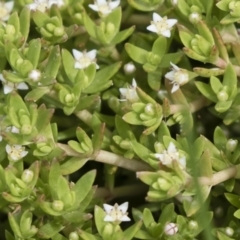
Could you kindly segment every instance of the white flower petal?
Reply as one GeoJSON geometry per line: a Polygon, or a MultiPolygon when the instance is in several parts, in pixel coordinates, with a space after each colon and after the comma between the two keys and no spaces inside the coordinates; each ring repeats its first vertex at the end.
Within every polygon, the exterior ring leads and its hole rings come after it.
{"type": "Polygon", "coordinates": [[[6,83],[6,81],[2,74],[0,74],[0,80],[4,83],[6,83]]]}
{"type": "Polygon", "coordinates": [[[167,150],[169,154],[170,153],[176,153],[177,151],[176,147],[171,141],[170,143],[167,150]]]}
{"type": "Polygon", "coordinates": [[[119,6],[120,2],[119,0],[115,1],[113,1],[109,3],[110,8],[113,9],[117,8],[119,6]]]}
{"type": "Polygon", "coordinates": [[[132,87],[135,88],[137,87],[137,84],[135,79],[133,77],[132,82],[132,87]]]}
{"type": "Polygon", "coordinates": [[[14,1],[8,1],[10,2],[6,2],[5,5],[6,9],[10,12],[12,11],[14,5],[14,1]]]}
{"type": "Polygon", "coordinates": [[[121,217],[120,220],[122,222],[127,221],[131,221],[131,219],[126,215],[125,215],[121,217]]]}
{"type": "Polygon", "coordinates": [[[21,155],[21,158],[25,157],[28,153],[28,151],[22,151],[20,155],[21,155]]]}
{"type": "Polygon", "coordinates": [[[9,154],[10,153],[12,148],[11,147],[11,146],[7,144],[6,147],[6,152],[9,154]]]}
{"type": "Polygon", "coordinates": [[[83,57],[83,53],[82,52],[75,49],[72,50],[72,51],[75,59],[78,60],[82,58],[83,57]]]}
{"type": "Polygon", "coordinates": [[[98,5],[90,4],[88,5],[90,9],[91,8],[93,10],[98,12],[99,10],[99,9],[98,5]]]}
{"type": "Polygon", "coordinates": [[[103,5],[107,5],[107,1],[105,0],[96,0],[96,2],[98,6],[103,5]]]}
{"type": "Polygon", "coordinates": [[[156,22],[163,20],[162,19],[162,18],[159,14],[155,13],[153,13],[153,21],[156,22]]]}
{"type": "Polygon", "coordinates": [[[175,25],[178,21],[175,19],[169,19],[168,18],[167,23],[170,28],[175,25]]]}
{"type": "Polygon", "coordinates": [[[120,88],[119,90],[122,96],[125,97],[126,97],[128,89],[126,88],[120,88]]]}
{"type": "Polygon", "coordinates": [[[6,85],[3,86],[4,95],[5,94],[7,94],[13,91],[14,89],[14,88],[6,84],[6,85]]]}
{"type": "Polygon", "coordinates": [[[157,33],[157,29],[155,25],[152,24],[148,26],[147,29],[148,30],[152,32],[153,32],[157,33]]]}
{"type": "Polygon", "coordinates": [[[122,213],[126,214],[125,213],[127,212],[128,206],[128,202],[125,202],[119,206],[118,205],[118,209],[122,211],[122,213]]]}
{"type": "Polygon", "coordinates": [[[161,34],[162,35],[166,37],[170,37],[171,35],[171,34],[170,30],[164,30],[166,31],[162,31],[161,34]]]}
{"type": "Polygon", "coordinates": [[[108,222],[113,222],[116,220],[114,219],[109,215],[106,215],[103,220],[103,221],[108,222]]]}
{"type": "Polygon", "coordinates": [[[92,60],[94,60],[95,59],[97,54],[97,50],[94,49],[86,53],[86,56],[92,60]]]}
{"type": "Polygon", "coordinates": [[[23,83],[19,83],[17,86],[17,89],[24,90],[25,90],[29,89],[28,85],[26,83],[22,82],[23,83]]]}
{"type": "Polygon", "coordinates": [[[114,207],[108,204],[103,204],[104,209],[109,215],[111,211],[112,211],[114,207]]]}
{"type": "Polygon", "coordinates": [[[3,138],[2,137],[0,134],[0,142],[1,142],[3,138]]]}
{"type": "Polygon", "coordinates": [[[76,69],[83,69],[85,67],[83,65],[78,62],[75,62],[74,67],[76,69]]]}
{"type": "Polygon", "coordinates": [[[171,66],[175,69],[173,70],[179,71],[181,69],[179,67],[171,62],[170,61],[171,66]]]}
{"type": "Polygon", "coordinates": [[[178,90],[180,86],[178,86],[180,85],[175,83],[172,88],[171,93],[173,93],[178,90]]]}
{"type": "Polygon", "coordinates": [[[36,10],[38,6],[36,3],[30,3],[32,4],[28,4],[29,9],[32,10],[36,10]]]}
{"type": "Polygon", "coordinates": [[[166,72],[165,77],[171,81],[175,81],[174,80],[175,71],[171,71],[167,73],[166,72]]]}

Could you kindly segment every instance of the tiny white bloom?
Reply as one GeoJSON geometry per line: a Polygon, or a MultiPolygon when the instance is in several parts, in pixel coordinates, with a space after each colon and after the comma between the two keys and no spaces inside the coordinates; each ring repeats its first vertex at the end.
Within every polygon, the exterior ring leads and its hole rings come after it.
{"type": "Polygon", "coordinates": [[[120,88],[119,90],[121,94],[122,99],[119,101],[125,101],[127,100],[131,102],[131,103],[136,102],[140,99],[139,98],[136,91],[137,85],[137,84],[134,78],[133,77],[132,84],[130,87],[126,88],[120,88]]]}
{"type": "Polygon", "coordinates": [[[109,222],[114,222],[119,223],[125,221],[131,221],[131,219],[127,216],[128,202],[126,202],[118,206],[117,202],[114,206],[112,206],[107,204],[103,204],[104,209],[106,213],[106,215],[104,219],[104,221],[109,222]]]}
{"type": "Polygon", "coordinates": [[[59,7],[61,7],[65,4],[64,1],[65,0],[34,0],[34,2],[30,4],[28,4],[29,9],[34,11],[38,10],[42,12],[44,12],[48,9],[54,4],[55,4],[59,7]]]}
{"type": "Polygon", "coordinates": [[[14,90],[18,89],[21,90],[27,90],[28,88],[27,84],[23,83],[25,82],[19,83],[13,83],[5,80],[5,79],[1,73],[0,76],[0,82],[1,80],[3,84],[3,88],[4,94],[7,94],[13,91],[14,90]]]}
{"type": "Polygon", "coordinates": [[[202,18],[202,15],[197,12],[194,12],[190,14],[189,17],[189,21],[194,24],[199,22],[202,18]]]}
{"type": "Polygon", "coordinates": [[[176,224],[174,223],[167,223],[164,228],[164,233],[169,236],[175,235],[178,231],[178,228],[176,224]]]}
{"type": "Polygon", "coordinates": [[[136,68],[134,64],[132,62],[128,62],[130,63],[125,64],[123,68],[126,75],[127,74],[133,74],[131,73],[135,72],[136,68]]]}
{"type": "Polygon", "coordinates": [[[168,150],[164,150],[163,153],[157,153],[156,152],[155,157],[159,159],[163,165],[169,166],[171,165],[173,160],[177,161],[182,168],[186,168],[186,157],[184,156],[180,156],[179,152],[176,147],[171,141],[167,149],[168,150]]]}
{"type": "Polygon", "coordinates": [[[11,11],[12,11],[14,5],[14,1],[10,1],[5,3],[1,1],[0,4],[0,20],[3,21],[7,21],[9,19],[11,11]]]}
{"type": "Polygon", "coordinates": [[[21,159],[27,155],[28,153],[28,151],[25,151],[25,147],[24,147],[20,145],[8,145],[7,143],[6,147],[6,151],[8,154],[8,156],[10,160],[15,162],[21,159]]]}
{"type": "Polygon", "coordinates": [[[8,126],[7,128],[6,126],[5,132],[19,133],[20,133],[20,129],[14,126],[8,126]]]}
{"type": "Polygon", "coordinates": [[[110,1],[102,0],[95,0],[95,4],[89,4],[88,6],[93,10],[100,13],[101,15],[105,16],[112,12],[112,10],[118,7],[120,3],[120,0],[113,1],[109,0],[110,1]]]}
{"type": "Polygon", "coordinates": [[[94,49],[88,52],[84,51],[82,52],[75,49],[72,50],[76,63],[75,61],[75,63],[74,67],[78,69],[83,69],[87,68],[90,64],[94,63],[95,64],[97,69],[99,69],[99,67],[96,63],[96,60],[97,50],[94,49]]]}
{"type": "Polygon", "coordinates": [[[163,18],[158,14],[157,13],[153,13],[153,21],[151,21],[151,26],[150,24],[147,28],[149,31],[157,33],[158,35],[162,35],[166,37],[170,37],[171,35],[171,30],[173,26],[177,23],[177,20],[175,19],[167,19],[167,17],[163,17],[163,18]]]}
{"type": "Polygon", "coordinates": [[[172,82],[173,86],[171,91],[172,93],[178,90],[180,86],[185,84],[189,81],[189,77],[188,72],[184,69],[182,69],[178,67],[174,64],[170,62],[173,68],[172,71],[169,72],[164,76],[172,82]]]}
{"type": "Polygon", "coordinates": [[[178,0],[173,0],[171,1],[173,6],[176,6],[178,4],[178,0]]]}
{"type": "Polygon", "coordinates": [[[234,233],[234,230],[230,227],[226,227],[225,230],[226,235],[230,237],[232,237],[234,233]]]}
{"type": "Polygon", "coordinates": [[[32,80],[34,82],[36,82],[40,80],[41,76],[41,72],[39,70],[35,69],[31,71],[30,71],[28,75],[28,78],[32,80]]]}

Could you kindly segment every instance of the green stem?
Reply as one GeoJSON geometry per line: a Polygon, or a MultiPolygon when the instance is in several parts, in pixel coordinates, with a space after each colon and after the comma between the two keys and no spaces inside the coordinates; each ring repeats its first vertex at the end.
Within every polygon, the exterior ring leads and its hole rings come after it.
{"type": "Polygon", "coordinates": [[[218,172],[214,174],[213,175],[213,176],[209,178],[207,177],[200,177],[199,180],[200,185],[205,185],[214,186],[219,184],[223,182],[232,178],[236,177],[236,176],[238,172],[237,166],[233,166],[218,172]]]}
{"type": "MultiPolygon", "coordinates": [[[[100,150],[97,155],[93,156],[90,156],[89,159],[108,164],[127,169],[135,172],[140,171],[151,171],[153,170],[149,165],[144,162],[140,161],[142,160],[128,159],[114,153],[109,152],[104,150],[100,150]]],[[[82,158],[87,156],[84,156],[84,154],[81,154],[75,151],[65,144],[57,143],[58,147],[65,151],[66,155],[71,156],[82,158]]]]}
{"type": "MultiPolygon", "coordinates": [[[[225,69],[227,67],[228,63],[224,60],[222,58],[218,58],[213,64],[222,69],[225,69]]],[[[240,76],[240,67],[235,65],[233,65],[233,67],[235,71],[237,76],[240,76]]]]}
{"type": "MultiPolygon", "coordinates": [[[[204,97],[200,97],[200,98],[190,103],[189,102],[189,106],[191,113],[197,112],[198,111],[204,107],[208,106],[209,104],[209,100],[204,97]]],[[[170,108],[170,113],[173,114],[174,114],[181,111],[182,110],[187,107],[187,106],[179,104],[174,104],[176,105],[171,105],[170,108]]]]}

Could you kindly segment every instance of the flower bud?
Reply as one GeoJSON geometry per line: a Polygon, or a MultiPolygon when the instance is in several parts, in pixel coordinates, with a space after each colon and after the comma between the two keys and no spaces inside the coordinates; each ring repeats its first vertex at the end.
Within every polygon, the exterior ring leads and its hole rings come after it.
{"type": "Polygon", "coordinates": [[[53,34],[54,32],[54,36],[59,37],[63,36],[64,34],[64,29],[60,27],[55,27],[54,30],[53,34]]]}
{"type": "Polygon", "coordinates": [[[131,146],[130,142],[127,140],[123,140],[122,142],[121,140],[120,147],[127,150],[131,147],[131,146]]]}
{"type": "Polygon", "coordinates": [[[126,64],[125,64],[123,68],[126,75],[127,74],[131,74],[136,71],[136,69],[135,65],[131,62],[130,62],[126,64]]]}
{"type": "Polygon", "coordinates": [[[226,91],[222,90],[223,91],[220,91],[217,95],[218,100],[222,102],[227,101],[229,96],[228,97],[228,93],[226,91]]]}
{"type": "Polygon", "coordinates": [[[8,24],[6,27],[5,32],[6,30],[6,34],[10,35],[14,35],[16,32],[15,27],[12,25],[8,24]]]}
{"type": "Polygon", "coordinates": [[[234,230],[232,228],[228,227],[226,227],[225,230],[226,235],[230,237],[232,237],[234,233],[234,230]]]}
{"type": "Polygon", "coordinates": [[[201,14],[197,12],[194,12],[189,15],[189,20],[192,24],[196,24],[197,23],[202,19],[202,15],[201,14]]]}
{"type": "Polygon", "coordinates": [[[34,175],[33,171],[32,171],[28,169],[24,170],[21,176],[21,180],[26,183],[30,183],[32,180],[34,176],[34,175]]]}
{"type": "Polygon", "coordinates": [[[39,70],[33,69],[35,70],[30,71],[28,75],[28,78],[34,82],[36,82],[40,80],[41,76],[41,72],[39,70]]]}
{"type": "Polygon", "coordinates": [[[178,228],[176,224],[174,223],[170,223],[166,224],[164,229],[164,233],[169,236],[175,235],[178,231],[178,228]]]}
{"type": "Polygon", "coordinates": [[[145,108],[144,110],[147,115],[153,116],[155,113],[154,107],[153,104],[149,103],[148,103],[145,108]]]}
{"type": "Polygon", "coordinates": [[[46,29],[51,32],[53,32],[55,28],[55,25],[51,23],[47,23],[49,24],[46,24],[46,29]]]}
{"type": "Polygon", "coordinates": [[[103,230],[103,235],[105,239],[106,237],[106,239],[112,236],[113,232],[113,225],[109,223],[107,224],[106,224],[103,230]]]}
{"type": "Polygon", "coordinates": [[[162,178],[158,178],[157,182],[159,186],[160,189],[164,191],[168,191],[171,186],[171,184],[166,180],[162,178]]]}
{"type": "Polygon", "coordinates": [[[64,207],[64,203],[62,201],[58,200],[54,200],[52,203],[52,209],[56,211],[62,211],[64,207]]]}
{"type": "Polygon", "coordinates": [[[32,126],[27,124],[24,124],[21,128],[21,130],[20,130],[22,134],[27,135],[31,134],[32,130],[32,126]]]}
{"type": "Polygon", "coordinates": [[[196,221],[192,220],[190,222],[189,220],[188,227],[189,229],[193,230],[197,230],[198,228],[198,223],[196,221]]]}
{"type": "Polygon", "coordinates": [[[67,103],[72,103],[74,100],[74,94],[67,94],[65,97],[66,104],[67,103]]]}
{"type": "Polygon", "coordinates": [[[71,232],[69,235],[69,240],[79,240],[79,235],[75,232],[71,232]]]}
{"type": "Polygon", "coordinates": [[[46,154],[51,152],[52,150],[52,148],[50,146],[46,145],[39,148],[39,149],[42,153],[46,153],[46,154]]]}
{"type": "Polygon", "coordinates": [[[115,31],[115,27],[113,23],[109,22],[108,24],[107,22],[106,31],[107,34],[111,34],[115,31]]]}
{"type": "Polygon", "coordinates": [[[233,152],[236,148],[238,144],[238,141],[237,140],[229,139],[226,144],[226,149],[231,152],[233,152]]]}

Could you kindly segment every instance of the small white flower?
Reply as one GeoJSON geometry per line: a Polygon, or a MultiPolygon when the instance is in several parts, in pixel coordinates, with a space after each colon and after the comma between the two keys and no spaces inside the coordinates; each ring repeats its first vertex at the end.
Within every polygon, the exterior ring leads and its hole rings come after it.
{"type": "Polygon", "coordinates": [[[104,209],[107,215],[105,216],[104,221],[107,222],[114,222],[119,223],[125,221],[131,221],[131,219],[127,216],[128,202],[126,202],[118,206],[117,202],[114,206],[112,206],[107,204],[103,204],[104,209]]]}
{"type": "Polygon", "coordinates": [[[172,93],[178,90],[180,86],[186,84],[189,80],[189,76],[187,71],[178,67],[174,64],[170,62],[173,68],[172,71],[169,72],[164,76],[172,82],[173,86],[171,91],[172,93]]]}
{"type": "Polygon", "coordinates": [[[122,99],[119,101],[127,101],[127,100],[132,103],[135,102],[136,102],[140,99],[139,98],[136,91],[137,85],[137,84],[134,78],[133,77],[132,84],[130,87],[126,88],[120,88],[119,90],[121,94],[122,99]]]}
{"type": "Polygon", "coordinates": [[[169,236],[175,235],[178,231],[178,228],[176,224],[174,223],[167,223],[164,228],[164,233],[169,236]]]}
{"type": "Polygon", "coordinates": [[[36,82],[40,80],[41,76],[41,72],[39,70],[33,69],[35,70],[30,71],[28,75],[28,78],[32,80],[34,82],[36,82]]]}
{"type": "Polygon", "coordinates": [[[1,1],[0,4],[0,20],[3,21],[7,21],[9,19],[11,11],[12,11],[14,5],[14,1],[10,1],[5,3],[1,1]]]}
{"type": "Polygon", "coordinates": [[[6,126],[5,132],[19,133],[20,133],[20,129],[14,126],[8,126],[7,128],[6,126]]]}
{"type": "Polygon", "coordinates": [[[150,24],[147,28],[149,31],[157,33],[158,35],[162,35],[166,37],[170,37],[171,36],[171,32],[170,32],[172,28],[177,22],[177,20],[175,19],[167,19],[167,17],[163,17],[163,18],[158,14],[157,13],[153,13],[153,21],[151,21],[151,26],[150,24]]]}
{"type": "Polygon", "coordinates": [[[90,64],[94,63],[95,64],[97,69],[99,69],[99,67],[96,63],[96,60],[97,50],[94,49],[88,52],[84,51],[82,52],[75,49],[72,50],[76,63],[75,61],[75,63],[74,67],[78,69],[83,69],[87,68],[90,64]]]}
{"type": "Polygon", "coordinates": [[[232,237],[234,233],[234,230],[230,227],[226,227],[225,230],[226,235],[230,237],[232,237]]]}
{"type": "Polygon", "coordinates": [[[132,62],[128,62],[130,63],[125,64],[123,68],[126,75],[127,74],[133,74],[131,73],[135,72],[136,68],[134,64],[132,62]]]}
{"type": "Polygon", "coordinates": [[[8,145],[7,143],[6,147],[6,151],[8,154],[8,156],[10,160],[15,162],[21,159],[27,155],[28,153],[28,151],[25,151],[25,147],[24,147],[20,145],[8,145]]]}
{"type": "Polygon", "coordinates": [[[4,94],[7,94],[13,91],[14,90],[18,89],[21,90],[27,90],[28,88],[27,84],[23,83],[25,82],[19,83],[13,83],[5,80],[5,79],[1,73],[0,76],[0,82],[1,80],[3,84],[3,88],[4,94]]]}
{"type": "Polygon", "coordinates": [[[109,0],[110,1],[102,0],[95,0],[95,4],[89,4],[88,6],[93,10],[100,13],[101,15],[105,16],[112,12],[112,10],[118,7],[120,3],[120,0],[113,1],[109,0]]]}
{"type": "Polygon", "coordinates": [[[202,15],[197,12],[194,12],[190,14],[189,17],[189,21],[194,24],[199,22],[202,18],[202,15]]]}
{"type": "Polygon", "coordinates": [[[55,4],[59,7],[61,7],[65,4],[64,1],[65,0],[34,0],[34,2],[30,4],[28,4],[29,9],[34,11],[38,10],[42,12],[44,12],[48,9],[54,4],[55,4]]]}
{"type": "Polygon", "coordinates": [[[169,166],[171,165],[173,160],[177,161],[179,164],[183,169],[186,168],[186,157],[184,156],[180,156],[179,152],[176,147],[171,141],[167,149],[168,150],[164,150],[163,153],[156,153],[155,156],[163,165],[169,166]]]}

